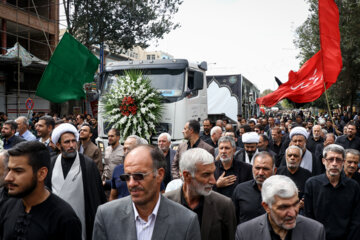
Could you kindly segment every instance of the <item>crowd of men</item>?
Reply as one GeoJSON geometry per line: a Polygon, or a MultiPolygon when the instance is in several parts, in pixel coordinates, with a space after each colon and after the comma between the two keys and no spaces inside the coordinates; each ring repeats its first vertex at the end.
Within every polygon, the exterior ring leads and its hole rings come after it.
{"type": "Polygon", "coordinates": [[[360,239],[360,183],[359,162],[360,158],[359,117],[348,113],[334,115],[332,120],[327,114],[315,117],[300,112],[294,116],[286,114],[245,119],[238,115],[237,124],[232,124],[226,120],[212,121],[208,119],[202,121],[190,120],[185,124],[183,131],[185,141],[176,147],[171,147],[171,135],[162,132],[153,146],[139,136],[131,135],[121,144],[121,132],[113,127],[108,132],[108,145],[103,156],[95,142],[97,134],[97,119],[79,114],[74,120],[70,117],[60,119],[56,116],[36,115],[30,121],[23,115],[12,121],[0,113],[1,131],[4,151],[0,152],[0,239],[149,239],[201,239],[205,240],[238,239],[360,239]]]}

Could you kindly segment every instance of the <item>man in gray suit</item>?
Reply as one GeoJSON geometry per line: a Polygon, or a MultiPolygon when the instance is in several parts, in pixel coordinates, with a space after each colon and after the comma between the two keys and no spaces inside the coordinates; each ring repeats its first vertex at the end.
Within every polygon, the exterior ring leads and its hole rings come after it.
{"type": "Polygon", "coordinates": [[[98,208],[94,225],[93,239],[99,240],[124,239],[129,240],[144,239],[163,240],[167,239],[176,240],[201,240],[198,220],[196,214],[182,206],[160,195],[160,186],[165,174],[165,168],[166,164],[164,156],[159,149],[148,145],[140,145],[129,152],[125,158],[124,165],[124,174],[120,176],[122,181],[126,181],[130,196],[109,202],[103,205],[98,208]]]}
{"type": "Polygon", "coordinates": [[[233,240],[235,236],[236,224],[236,220],[235,209],[231,199],[212,190],[212,187],[216,182],[214,175],[215,170],[214,157],[204,149],[198,148],[194,148],[186,151],[182,156],[180,162],[180,168],[184,181],[182,187],[176,190],[166,193],[165,196],[172,200],[181,204],[197,213],[201,231],[201,238],[204,240],[233,240]]]}
{"type": "Polygon", "coordinates": [[[262,205],[267,213],[265,214],[239,225],[236,232],[236,240],[245,240],[260,239],[264,240],[279,239],[304,240],[310,239],[325,240],[325,231],[322,224],[314,220],[298,215],[300,202],[298,196],[298,190],[294,182],[288,177],[281,175],[275,175],[265,180],[262,186],[261,194],[263,200],[262,205]]]}

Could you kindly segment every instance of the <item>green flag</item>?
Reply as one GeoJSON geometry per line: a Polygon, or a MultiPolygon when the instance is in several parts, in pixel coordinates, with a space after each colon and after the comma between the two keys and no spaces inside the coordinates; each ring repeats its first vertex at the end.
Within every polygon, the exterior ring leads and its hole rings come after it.
{"type": "Polygon", "coordinates": [[[85,92],[82,87],[85,83],[89,83],[93,81],[95,72],[98,68],[99,63],[99,59],[95,56],[83,45],[68,33],[66,32],[62,38],[49,62],[48,66],[46,68],[38,85],[36,95],[55,103],[59,103],[71,100],[85,98],[85,92]]]}

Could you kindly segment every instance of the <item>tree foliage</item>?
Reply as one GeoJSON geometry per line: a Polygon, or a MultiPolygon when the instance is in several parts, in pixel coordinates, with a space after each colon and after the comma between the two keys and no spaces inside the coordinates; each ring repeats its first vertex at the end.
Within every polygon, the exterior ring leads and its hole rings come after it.
{"type": "Polygon", "coordinates": [[[183,2],[181,0],[87,0],[83,1],[69,0],[64,0],[63,2],[69,33],[74,36],[87,47],[103,43],[107,45],[112,53],[120,53],[135,46],[147,47],[150,40],[162,39],[163,35],[178,27],[172,20],[174,15],[178,10],[179,5],[183,2]]]}
{"type": "MultiPolygon", "coordinates": [[[[340,19],[339,25],[341,37],[341,47],[343,62],[343,68],[336,83],[327,91],[331,107],[338,107],[338,103],[344,106],[348,105],[353,106],[357,98],[357,92],[360,86],[359,76],[360,78],[360,2],[357,0],[336,0],[339,9],[340,19]]],[[[300,49],[299,57],[302,64],[312,57],[320,48],[318,16],[318,0],[307,0],[310,14],[306,20],[296,31],[297,36],[294,42],[296,46],[300,49]]],[[[320,98],[309,105],[325,108],[326,106],[326,102],[324,94],[320,98]]]]}

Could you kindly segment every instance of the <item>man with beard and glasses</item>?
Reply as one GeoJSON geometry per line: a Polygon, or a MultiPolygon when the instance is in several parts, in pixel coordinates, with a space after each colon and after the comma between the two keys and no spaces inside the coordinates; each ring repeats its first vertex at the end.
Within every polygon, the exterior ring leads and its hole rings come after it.
{"type": "Polygon", "coordinates": [[[238,156],[240,161],[242,161],[249,164],[253,164],[253,158],[255,154],[259,152],[257,148],[258,148],[259,139],[259,135],[255,132],[247,132],[242,135],[242,141],[244,144],[244,149],[239,151],[238,156]]]}
{"type": "Polygon", "coordinates": [[[7,168],[9,157],[9,156],[6,150],[4,150],[0,152],[0,208],[4,202],[8,199],[8,192],[7,188],[5,184],[5,177],[7,173],[7,168]]]}
{"type": "Polygon", "coordinates": [[[256,239],[267,240],[276,239],[291,240],[289,239],[304,240],[312,239],[321,240],[325,240],[325,235],[324,226],[320,223],[309,218],[298,215],[299,209],[298,189],[292,180],[285,176],[278,175],[270,177],[264,181],[261,192],[262,200],[262,205],[266,212],[267,213],[241,224],[237,227],[236,236],[236,240],[252,240],[256,239]]]}
{"type": "Polygon", "coordinates": [[[286,160],[286,168],[285,166],[279,167],[276,174],[279,175],[284,175],[288,177],[292,180],[293,180],[299,190],[299,194],[298,194],[300,201],[300,209],[303,209],[303,205],[304,201],[303,197],[305,185],[305,182],[311,177],[311,173],[306,169],[300,167],[302,153],[302,149],[296,146],[289,146],[286,150],[285,154],[286,160]]]}
{"type": "Polygon", "coordinates": [[[233,138],[229,136],[224,136],[219,139],[219,151],[220,161],[215,162],[216,169],[214,174],[216,181],[216,183],[213,188],[215,191],[224,195],[231,198],[232,195],[235,188],[238,184],[252,179],[251,165],[243,162],[234,157],[234,154],[236,150],[236,146],[235,142],[233,138]]]}
{"type": "Polygon", "coordinates": [[[347,178],[342,170],[344,163],[345,151],[342,146],[335,144],[331,144],[324,148],[323,154],[324,158],[322,160],[326,170],[327,171],[323,174],[309,178],[305,185],[305,200],[304,204],[305,212],[305,216],[312,218],[324,224],[326,232],[326,237],[328,240],[343,239],[360,239],[360,187],[354,180],[347,178]]]}
{"type": "Polygon", "coordinates": [[[93,238],[95,240],[139,239],[146,240],[154,239],[159,240],[171,239],[172,240],[200,240],[200,232],[199,225],[196,214],[190,210],[166,198],[160,194],[160,186],[165,174],[166,163],[163,154],[158,148],[148,145],[141,145],[136,147],[127,154],[124,161],[124,174],[121,175],[121,180],[126,182],[130,195],[120,199],[106,203],[98,208],[94,225],[93,238]]]}
{"type": "Polygon", "coordinates": [[[97,207],[101,204],[106,202],[106,198],[104,192],[99,172],[96,165],[93,160],[85,156],[77,151],[77,142],[79,138],[79,134],[76,128],[72,125],[68,123],[63,123],[54,129],[52,136],[52,141],[62,153],[52,159],[49,172],[47,179],[47,185],[53,192],[66,201],[73,207],[82,224],[82,240],[91,239],[93,226],[97,207]]]}
{"type": "Polygon", "coordinates": [[[178,203],[195,212],[198,217],[201,233],[201,239],[214,240],[234,239],[236,226],[236,221],[235,210],[233,205],[231,199],[213,191],[212,192],[212,187],[216,182],[214,175],[215,169],[216,169],[213,156],[205,150],[200,148],[194,148],[186,151],[182,156],[180,162],[180,169],[184,182],[181,188],[167,193],[164,196],[178,203]]]}
{"type": "Polygon", "coordinates": [[[10,198],[3,205],[0,212],[0,239],[5,240],[15,239],[58,240],[68,240],[72,239],[77,240],[81,239],[81,224],[79,219],[70,205],[66,202],[48,190],[45,186],[44,182],[47,175],[50,163],[49,159],[50,155],[48,150],[44,144],[37,141],[29,141],[20,143],[8,151],[9,156],[8,171],[5,180],[10,198]]]}
{"type": "Polygon", "coordinates": [[[360,173],[356,170],[358,170],[358,166],[360,158],[360,153],[358,150],[354,149],[347,149],[345,150],[345,154],[344,171],[346,176],[354,180],[360,184],[360,173]]]}
{"type": "Polygon", "coordinates": [[[235,206],[238,223],[242,223],[252,219],[265,213],[264,209],[261,205],[261,191],[263,182],[268,178],[276,173],[276,169],[274,159],[272,155],[265,151],[257,153],[254,157],[254,162],[252,167],[253,179],[249,181],[239,184],[235,189],[232,198],[235,206]]]}

